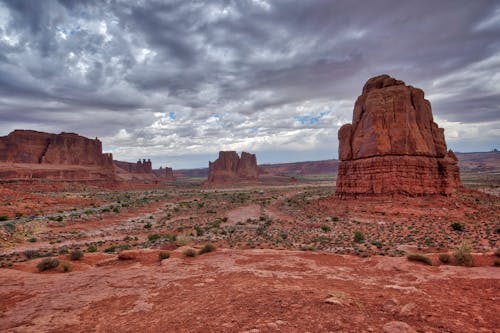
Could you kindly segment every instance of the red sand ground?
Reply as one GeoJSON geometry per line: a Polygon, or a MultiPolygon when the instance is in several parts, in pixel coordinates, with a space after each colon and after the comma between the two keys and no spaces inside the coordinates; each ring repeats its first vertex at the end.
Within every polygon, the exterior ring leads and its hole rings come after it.
{"type": "Polygon", "coordinates": [[[158,251],[148,251],[137,260],[117,260],[116,255],[86,254],[82,262],[71,262],[75,270],[69,273],[56,272],[34,273],[35,260],[15,265],[14,269],[2,269],[0,277],[0,330],[7,332],[277,332],[495,332],[499,329],[500,275],[495,267],[466,268],[449,266],[431,267],[409,262],[404,258],[373,257],[364,259],[356,257],[319,253],[267,250],[221,250],[192,258],[182,258],[180,249],[162,263],[157,258],[158,251]],[[407,328],[395,330],[394,326],[407,328]]]}

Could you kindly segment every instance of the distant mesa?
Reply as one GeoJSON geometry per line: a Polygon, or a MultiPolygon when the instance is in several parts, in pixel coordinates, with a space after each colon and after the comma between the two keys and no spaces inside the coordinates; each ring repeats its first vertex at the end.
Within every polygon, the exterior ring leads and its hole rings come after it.
{"type": "Polygon", "coordinates": [[[152,174],[152,163],[150,159],[146,160],[147,159],[140,160],[140,159],[135,163],[120,161],[115,160],[114,163],[117,167],[130,173],[141,174],[152,174]]]}
{"type": "Polygon", "coordinates": [[[339,130],[339,162],[336,193],[341,196],[350,195],[404,194],[413,195],[441,194],[448,195],[461,185],[456,155],[451,151],[447,151],[443,130],[433,120],[430,102],[424,98],[424,92],[420,89],[405,85],[403,81],[397,80],[387,75],[381,75],[368,80],[363,88],[362,94],[355,103],[352,124],[345,124],[339,130]]]}
{"type": "Polygon", "coordinates": [[[87,138],[74,133],[63,133],[57,134],[47,133],[30,130],[16,130],[5,136],[0,138],[0,179],[43,179],[73,181],[129,181],[133,180],[143,182],[169,181],[174,179],[172,168],[153,170],[151,160],[144,159],[134,163],[113,160],[112,154],[102,152],[102,144],[100,140],[87,138]]]}
{"type": "Polygon", "coordinates": [[[241,157],[234,151],[220,151],[218,159],[213,162],[209,162],[208,183],[228,183],[239,182],[245,180],[258,180],[258,172],[256,155],[245,152],[241,152],[241,157]]]}
{"type": "Polygon", "coordinates": [[[45,164],[62,165],[98,166],[107,168],[111,168],[113,164],[112,154],[102,153],[102,144],[100,140],[87,138],[74,133],[66,133],[54,134],[28,130],[15,130],[8,135],[0,138],[0,162],[11,163],[45,164]]]}
{"type": "Polygon", "coordinates": [[[169,181],[172,181],[176,179],[175,175],[174,177],[173,169],[169,167],[164,167],[166,168],[160,167],[161,168],[152,170],[153,173],[157,178],[169,181]]]}

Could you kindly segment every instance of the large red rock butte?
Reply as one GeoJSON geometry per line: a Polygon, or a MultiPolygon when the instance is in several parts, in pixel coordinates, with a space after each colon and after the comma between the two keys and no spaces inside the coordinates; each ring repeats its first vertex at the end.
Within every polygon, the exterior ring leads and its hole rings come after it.
{"type": "Polygon", "coordinates": [[[209,166],[208,183],[220,183],[237,182],[243,180],[258,180],[258,171],[256,158],[255,154],[251,154],[246,152],[242,152],[241,159],[235,151],[220,151],[218,159],[213,162],[209,161],[209,166]]]}
{"type": "Polygon", "coordinates": [[[420,89],[405,85],[403,81],[397,80],[387,75],[370,78],[363,87],[363,91],[355,103],[352,124],[345,124],[339,130],[339,164],[336,193],[341,196],[352,195],[402,194],[413,195],[441,194],[448,195],[461,185],[457,163],[457,159],[452,151],[447,151],[443,130],[433,120],[430,102],[424,98],[424,92],[420,89]]]}
{"type": "Polygon", "coordinates": [[[0,138],[0,162],[12,163],[44,164],[98,166],[111,168],[113,164],[112,155],[108,153],[102,153],[102,144],[100,140],[87,138],[74,133],[66,133],[54,134],[28,130],[15,130],[8,135],[0,138]]]}

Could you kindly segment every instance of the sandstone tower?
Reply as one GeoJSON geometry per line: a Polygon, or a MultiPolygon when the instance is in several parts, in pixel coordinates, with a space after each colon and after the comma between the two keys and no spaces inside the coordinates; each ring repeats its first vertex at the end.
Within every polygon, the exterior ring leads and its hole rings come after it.
{"type": "Polygon", "coordinates": [[[341,196],[352,195],[401,194],[414,195],[439,194],[448,195],[456,188],[461,186],[456,157],[452,151],[447,151],[443,130],[433,120],[430,102],[424,98],[424,92],[420,89],[405,85],[403,81],[397,80],[387,75],[381,75],[368,80],[363,88],[362,94],[355,103],[352,124],[344,124],[338,131],[339,145],[339,165],[336,194],[341,196]]]}

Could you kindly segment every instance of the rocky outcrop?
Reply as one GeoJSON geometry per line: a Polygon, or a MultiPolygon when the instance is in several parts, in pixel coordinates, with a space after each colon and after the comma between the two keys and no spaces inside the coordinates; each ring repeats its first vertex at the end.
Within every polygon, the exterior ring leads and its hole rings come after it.
{"type": "Polygon", "coordinates": [[[449,194],[456,188],[461,186],[456,158],[452,151],[447,151],[443,130],[433,120],[430,102],[424,98],[424,92],[420,89],[405,85],[403,81],[397,80],[386,75],[381,75],[368,80],[363,88],[363,92],[355,103],[352,124],[347,124],[338,129],[340,165],[339,163],[336,194],[341,195],[390,194],[398,193],[414,195],[437,194],[449,194]]]}
{"type": "Polygon", "coordinates": [[[113,161],[115,165],[121,169],[130,173],[139,174],[152,174],[152,163],[150,159],[146,160],[147,159],[140,160],[140,159],[135,163],[120,161],[116,161],[118,160],[113,161]]]}
{"type": "Polygon", "coordinates": [[[176,179],[174,176],[172,168],[168,167],[163,168],[163,167],[158,168],[160,169],[155,169],[152,171],[155,176],[163,180],[172,181],[176,179]]]}
{"type": "Polygon", "coordinates": [[[209,162],[209,166],[208,183],[218,183],[237,182],[243,180],[258,180],[258,171],[256,158],[255,154],[250,154],[242,151],[241,159],[235,151],[219,151],[219,158],[213,162],[209,162]]]}
{"type": "Polygon", "coordinates": [[[8,135],[0,138],[0,162],[11,163],[19,163],[40,164],[63,165],[98,166],[108,168],[112,168],[112,154],[102,153],[102,144],[100,140],[96,139],[91,139],[72,133],[65,133],[55,134],[26,130],[15,130],[8,135]]]}

